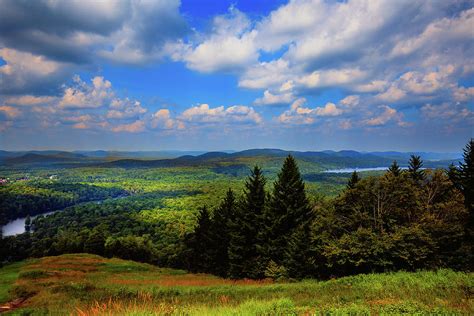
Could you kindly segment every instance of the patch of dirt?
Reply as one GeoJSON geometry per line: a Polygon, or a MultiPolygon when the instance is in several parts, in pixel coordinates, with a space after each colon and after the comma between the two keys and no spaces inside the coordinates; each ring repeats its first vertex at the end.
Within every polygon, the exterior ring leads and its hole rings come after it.
{"type": "Polygon", "coordinates": [[[19,298],[0,306],[0,313],[9,312],[21,307],[27,299],[28,298],[19,298]]]}

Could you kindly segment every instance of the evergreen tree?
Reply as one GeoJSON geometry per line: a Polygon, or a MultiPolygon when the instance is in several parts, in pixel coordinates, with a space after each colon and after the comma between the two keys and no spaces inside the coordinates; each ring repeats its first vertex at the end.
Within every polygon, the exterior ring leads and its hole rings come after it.
{"type": "Polygon", "coordinates": [[[223,277],[227,276],[229,265],[229,259],[228,252],[230,237],[230,221],[235,217],[236,200],[233,191],[229,188],[224,199],[218,208],[214,212],[211,229],[211,237],[215,246],[215,253],[213,273],[223,277]]]}
{"type": "Polygon", "coordinates": [[[31,219],[30,215],[27,215],[25,221],[25,232],[29,233],[31,230],[31,219]]]}
{"type": "Polygon", "coordinates": [[[347,189],[353,189],[357,183],[360,179],[357,172],[354,170],[352,174],[350,179],[349,180],[347,185],[347,189]]]}
{"type": "Polygon", "coordinates": [[[411,155],[410,157],[408,170],[410,175],[416,182],[421,182],[424,178],[424,171],[421,169],[423,165],[423,161],[422,161],[420,156],[411,155]]]}
{"type": "Polygon", "coordinates": [[[390,167],[389,166],[388,172],[392,174],[394,176],[399,176],[401,174],[401,170],[396,160],[395,159],[390,167]]]}
{"type": "Polygon", "coordinates": [[[296,279],[300,279],[314,275],[314,264],[312,258],[311,250],[310,225],[304,224],[296,228],[293,233],[289,238],[287,248],[286,246],[285,258],[282,265],[287,269],[288,276],[296,279]]]}
{"type": "Polygon", "coordinates": [[[199,272],[210,272],[214,266],[215,250],[214,244],[211,235],[211,228],[212,224],[207,207],[203,206],[199,211],[196,226],[193,233],[188,238],[187,242],[188,246],[191,250],[190,267],[192,271],[199,272]]]}
{"type": "Polygon", "coordinates": [[[457,174],[458,187],[464,196],[464,203],[468,213],[467,223],[465,227],[465,247],[469,264],[469,269],[474,269],[473,259],[474,241],[474,139],[471,138],[469,142],[464,148],[463,157],[464,162],[461,162],[457,174]]]}
{"type": "Polygon", "coordinates": [[[261,217],[265,206],[266,198],[265,186],[266,180],[260,168],[255,166],[245,184],[244,194],[235,211],[235,216],[230,222],[230,238],[228,251],[229,259],[229,276],[232,278],[241,278],[245,277],[257,279],[263,277],[264,273],[264,268],[261,263],[260,256],[258,250],[258,233],[261,227],[261,217]]]}
{"type": "Polygon", "coordinates": [[[272,260],[279,265],[285,265],[287,257],[286,253],[289,246],[289,241],[297,228],[305,230],[312,217],[312,211],[306,196],[304,183],[295,160],[290,154],[285,161],[274,185],[273,193],[268,208],[265,209],[264,216],[264,222],[265,226],[261,232],[265,237],[264,251],[263,252],[267,261],[272,260]]]}
{"type": "Polygon", "coordinates": [[[465,204],[467,209],[468,209],[471,215],[474,210],[474,139],[471,139],[464,149],[463,156],[464,162],[460,162],[458,178],[459,185],[463,194],[465,198],[465,204]]]}

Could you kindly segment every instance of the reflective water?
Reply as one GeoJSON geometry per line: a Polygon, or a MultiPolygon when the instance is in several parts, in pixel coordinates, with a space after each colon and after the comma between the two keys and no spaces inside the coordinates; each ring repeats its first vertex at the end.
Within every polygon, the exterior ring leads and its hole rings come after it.
{"type": "MultiPolygon", "coordinates": [[[[21,234],[25,232],[25,225],[26,217],[22,217],[24,218],[19,218],[12,221],[11,221],[2,227],[2,230],[3,236],[11,236],[21,234]]],[[[50,212],[42,214],[41,215],[46,216],[50,215],[58,211],[52,211],[54,212],[50,212]]],[[[35,218],[40,215],[35,216],[31,216],[31,220],[35,218]]]]}
{"type": "MultiPolygon", "coordinates": [[[[388,167],[373,167],[369,168],[351,168],[333,169],[324,171],[324,173],[351,173],[354,171],[360,172],[369,171],[384,171],[388,169],[388,167]]],[[[408,169],[405,167],[400,167],[400,169],[408,169]]]]}

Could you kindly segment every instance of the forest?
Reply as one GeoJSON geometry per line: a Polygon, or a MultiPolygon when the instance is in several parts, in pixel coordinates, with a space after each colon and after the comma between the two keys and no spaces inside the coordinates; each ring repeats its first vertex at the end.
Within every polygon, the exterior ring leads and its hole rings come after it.
{"type": "Polygon", "coordinates": [[[401,169],[395,160],[387,171],[362,176],[355,171],[337,194],[330,196],[309,190],[293,156],[288,155],[276,175],[268,174],[256,165],[244,182],[234,176],[230,182],[222,175],[199,173],[200,182],[190,184],[190,173],[181,173],[174,169],[159,173],[162,181],[168,176],[173,182],[147,180],[152,174],[141,174],[136,182],[124,182],[116,175],[113,181],[107,180],[113,171],[106,170],[90,184],[91,176],[84,172],[81,183],[73,183],[69,173],[60,174],[64,182],[35,181],[2,187],[0,210],[7,219],[27,214],[32,215],[53,209],[64,209],[48,217],[40,216],[32,220],[30,231],[20,235],[2,237],[0,247],[2,263],[28,258],[83,252],[212,274],[231,279],[264,279],[285,280],[309,278],[325,279],[362,273],[445,268],[472,272],[474,171],[474,143],[472,139],[464,149],[463,161],[446,169],[425,169],[419,156],[411,155],[407,169],[401,169]]]}

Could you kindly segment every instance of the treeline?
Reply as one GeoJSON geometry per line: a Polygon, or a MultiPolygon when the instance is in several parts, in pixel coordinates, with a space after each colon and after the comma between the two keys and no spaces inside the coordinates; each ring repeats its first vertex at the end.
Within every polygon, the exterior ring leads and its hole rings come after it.
{"type": "Polygon", "coordinates": [[[0,187],[0,226],[5,224],[9,221],[17,218],[36,215],[64,208],[79,203],[89,201],[102,200],[128,194],[124,189],[114,187],[108,188],[84,184],[75,184],[55,182],[32,182],[27,184],[13,184],[0,187]]]}
{"type": "Polygon", "coordinates": [[[266,180],[260,168],[255,167],[247,181],[241,198],[237,200],[232,190],[228,191],[220,206],[210,212],[205,206],[201,209],[195,231],[187,237],[186,267],[191,271],[211,273],[230,278],[303,278],[310,277],[323,278],[361,273],[403,270],[431,269],[445,267],[472,271],[473,254],[472,222],[474,189],[473,143],[472,139],[464,151],[464,162],[457,168],[452,166],[447,173],[442,170],[423,170],[420,157],[411,156],[409,169],[403,172],[395,161],[383,176],[360,179],[355,171],[345,189],[334,201],[322,201],[312,208],[305,193],[304,184],[293,156],[286,159],[271,192],[265,190],[266,180]]]}

